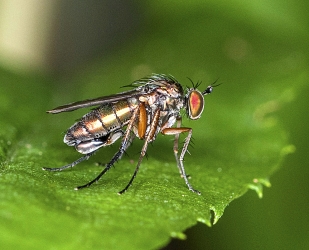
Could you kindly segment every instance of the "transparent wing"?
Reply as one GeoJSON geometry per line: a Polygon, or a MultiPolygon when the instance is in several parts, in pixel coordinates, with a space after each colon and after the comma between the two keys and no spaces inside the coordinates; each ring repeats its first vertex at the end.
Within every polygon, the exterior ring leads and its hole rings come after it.
{"type": "Polygon", "coordinates": [[[146,94],[161,86],[160,82],[165,81],[177,83],[177,81],[174,77],[170,75],[158,74],[152,74],[151,76],[143,78],[123,87],[135,87],[135,89],[125,92],[108,96],[99,97],[99,98],[92,99],[81,101],[76,102],[61,106],[51,110],[47,111],[47,113],[57,114],[58,113],[71,111],[82,108],[101,105],[106,103],[113,102],[126,99],[132,97],[137,97],[143,94],[146,94]],[[148,90],[145,92],[144,86],[148,86],[148,90]]]}
{"type": "Polygon", "coordinates": [[[121,93],[108,96],[99,97],[94,99],[89,99],[72,103],[60,106],[46,112],[49,113],[56,114],[58,113],[71,111],[86,107],[95,106],[101,105],[106,103],[118,101],[126,99],[132,97],[136,97],[141,95],[142,94],[140,91],[134,90],[130,90],[132,91],[123,92],[121,93]]]}

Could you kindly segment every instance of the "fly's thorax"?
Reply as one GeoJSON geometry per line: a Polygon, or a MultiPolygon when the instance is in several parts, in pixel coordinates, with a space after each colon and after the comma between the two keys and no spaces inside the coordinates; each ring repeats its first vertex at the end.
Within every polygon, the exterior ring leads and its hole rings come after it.
{"type": "Polygon", "coordinates": [[[156,108],[158,106],[156,106],[158,102],[158,100],[157,102],[159,95],[155,92],[153,92],[151,93],[139,96],[139,101],[145,103],[145,105],[149,106],[150,107],[156,108]]]}
{"type": "Polygon", "coordinates": [[[173,96],[169,94],[166,89],[158,88],[154,92],[140,96],[139,99],[140,102],[143,102],[154,110],[155,110],[160,107],[160,110],[168,111],[180,111],[181,108],[183,108],[184,101],[183,100],[183,96],[178,91],[174,90],[172,92],[173,96]]]}
{"type": "Polygon", "coordinates": [[[166,109],[166,110],[170,110],[175,112],[179,112],[184,106],[184,101],[182,96],[180,96],[176,98],[167,97],[165,101],[166,109]]]}
{"type": "Polygon", "coordinates": [[[171,84],[167,83],[157,82],[157,88],[150,93],[139,96],[139,101],[145,105],[146,113],[146,118],[144,122],[146,123],[146,127],[145,132],[141,138],[140,134],[137,128],[141,126],[139,126],[138,122],[133,130],[135,134],[138,138],[143,139],[148,136],[151,126],[156,126],[156,130],[154,134],[154,137],[150,139],[151,141],[155,139],[156,135],[162,130],[162,126],[167,127],[171,127],[175,123],[176,117],[180,116],[180,111],[183,107],[184,103],[181,85],[171,84]],[[154,118],[155,112],[156,112],[159,108],[160,112],[159,118],[156,124],[152,124],[154,118]]]}
{"type": "Polygon", "coordinates": [[[139,103],[137,98],[135,97],[130,97],[132,98],[128,98],[127,101],[128,104],[131,109],[132,113],[133,111],[137,106],[138,108],[138,105],[139,103]]]}
{"type": "Polygon", "coordinates": [[[178,98],[182,96],[183,94],[183,89],[181,85],[179,83],[175,82],[174,83],[164,82],[160,87],[155,90],[162,95],[167,96],[173,98],[178,98]]]}

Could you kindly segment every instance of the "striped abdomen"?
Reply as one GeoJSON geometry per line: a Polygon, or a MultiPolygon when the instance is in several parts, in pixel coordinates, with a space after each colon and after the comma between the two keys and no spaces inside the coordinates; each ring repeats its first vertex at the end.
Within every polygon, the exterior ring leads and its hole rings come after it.
{"type": "Polygon", "coordinates": [[[105,104],[93,110],[87,114],[82,117],[80,121],[76,122],[74,125],[69,128],[64,138],[65,143],[70,146],[78,146],[80,143],[93,140],[106,137],[114,131],[122,127],[127,124],[131,116],[134,109],[138,106],[138,102],[136,98],[129,98],[128,100],[124,100],[113,103],[105,104]]]}

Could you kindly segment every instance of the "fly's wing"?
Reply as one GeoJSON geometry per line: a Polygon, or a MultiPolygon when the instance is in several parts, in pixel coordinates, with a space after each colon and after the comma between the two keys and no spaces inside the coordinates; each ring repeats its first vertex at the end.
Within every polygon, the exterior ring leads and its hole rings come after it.
{"type": "Polygon", "coordinates": [[[167,82],[165,81],[173,82],[177,82],[175,78],[169,75],[159,74],[153,74],[149,77],[143,78],[123,87],[135,87],[135,89],[117,94],[98,98],[75,102],[65,105],[61,106],[46,112],[49,113],[56,114],[58,113],[72,111],[78,109],[92,106],[96,106],[111,102],[114,102],[132,97],[137,97],[143,94],[146,94],[161,86],[159,82],[167,82]],[[148,86],[147,91],[145,86],[148,86]]]}
{"type": "Polygon", "coordinates": [[[85,101],[80,101],[60,106],[51,110],[47,111],[47,113],[57,114],[58,113],[72,111],[78,109],[92,106],[96,106],[111,102],[115,102],[121,100],[128,99],[126,98],[134,97],[138,96],[142,94],[141,92],[135,89],[130,91],[124,92],[121,93],[108,96],[101,97],[93,99],[83,100],[85,101]]]}

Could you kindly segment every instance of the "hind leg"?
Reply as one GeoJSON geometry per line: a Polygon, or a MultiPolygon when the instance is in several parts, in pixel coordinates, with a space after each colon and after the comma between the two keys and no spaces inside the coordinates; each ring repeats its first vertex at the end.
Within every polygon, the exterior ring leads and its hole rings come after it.
{"type": "Polygon", "coordinates": [[[89,153],[75,161],[67,165],[57,168],[53,168],[43,167],[42,170],[51,171],[61,171],[66,169],[71,168],[83,161],[86,160],[87,160],[97,151],[92,151],[94,152],[89,153]]]}

